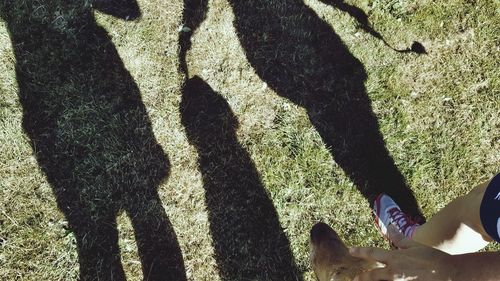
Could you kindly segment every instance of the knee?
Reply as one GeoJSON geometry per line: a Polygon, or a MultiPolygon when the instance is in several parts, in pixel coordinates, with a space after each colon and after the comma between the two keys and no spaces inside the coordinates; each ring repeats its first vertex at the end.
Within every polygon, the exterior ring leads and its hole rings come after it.
{"type": "Polygon", "coordinates": [[[480,210],[484,195],[489,182],[484,182],[486,183],[481,184],[476,187],[463,198],[464,202],[464,208],[462,208],[462,213],[464,221],[467,225],[483,236],[487,235],[482,224],[481,219],[480,210]]]}

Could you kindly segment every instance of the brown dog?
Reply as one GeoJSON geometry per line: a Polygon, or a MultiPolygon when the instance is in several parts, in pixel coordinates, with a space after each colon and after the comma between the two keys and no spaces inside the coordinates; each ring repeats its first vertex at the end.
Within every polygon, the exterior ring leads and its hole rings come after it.
{"type": "Polygon", "coordinates": [[[351,256],[346,246],[333,229],[324,223],[318,223],[312,227],[311,232],[310,245],[312,266],[318,280],[321,281],[352,281],[355,276],[361,272],[377,267],[377,264],[372,262],[367,261],[351,256]]]}

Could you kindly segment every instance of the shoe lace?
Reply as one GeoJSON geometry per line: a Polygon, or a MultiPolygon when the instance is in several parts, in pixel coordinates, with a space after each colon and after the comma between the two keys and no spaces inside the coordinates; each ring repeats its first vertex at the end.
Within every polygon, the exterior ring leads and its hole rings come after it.
{"type": "Polygon", "coordinates": [[[416,222],[415,222],[398,208],[395,207],[388,210],[389,216],[392,223],[397,227],[399,231],[405,235],[408,228],[416,224],[416,222]]]}

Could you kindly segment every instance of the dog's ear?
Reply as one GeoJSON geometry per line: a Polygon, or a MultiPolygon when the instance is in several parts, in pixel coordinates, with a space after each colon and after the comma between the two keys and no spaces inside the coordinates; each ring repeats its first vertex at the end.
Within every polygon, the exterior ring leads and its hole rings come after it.
{"type": "Polygon", "coordinates": [[[348,255],[348,250],[336,232],[331,227],[324,223],[317,223],[312,228],[310,234],[310,250],[312,266],[316,276],[319,281],[340,280],[344,280],[342,277],[342,273],[344,266],[344,257],[348,255]]]}
{"type": "Polygon", "coordinates": [[[318,223],[312,227],[310,239],[311,260],[313,269],[319,281],[342,281],[351,280],[362,271],[368,269],[372,268],[376,265],[372,262],[368,262],[350,255],[348,249],[334,229],[323,223],[318,223]]]}
{"type": "Polygon", "coordinates": [[[141,12],[138,4],[136,0],[92,0],[92,7],[97,10],[103,13],[125,20],[129,21],[137,19],[141,16],[141,12]]]}

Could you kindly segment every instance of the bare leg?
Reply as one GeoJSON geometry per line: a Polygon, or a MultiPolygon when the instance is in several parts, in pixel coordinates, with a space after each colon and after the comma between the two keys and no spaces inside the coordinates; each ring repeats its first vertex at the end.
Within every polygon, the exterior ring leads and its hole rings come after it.
{"type": "Polygon", "coordinates": [[[492,239],[483,228],[480,217],[480,207],[486,189],[490,181],[476,186],[470,193],[455,199],[435,215],[426,223],[418,227],[413,234],[413,240],[429,246],[433,247],[451,254],[459,254],[475,252],[485,247],[492,239]]]}

